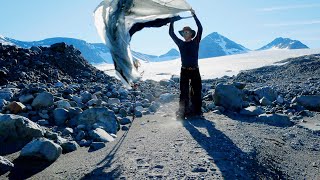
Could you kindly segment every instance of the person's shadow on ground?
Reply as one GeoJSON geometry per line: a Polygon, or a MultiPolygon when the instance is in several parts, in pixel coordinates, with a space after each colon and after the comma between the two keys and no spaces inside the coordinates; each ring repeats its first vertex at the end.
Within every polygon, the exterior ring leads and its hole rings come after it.
{"type": "Polygon", "coordinates": [[[194,119],[192,120],[187,120],[183,121],[183,126],[188,130],[191,135],[207,153],[208,155],[212,157],[213,161],[219,169],[224,179],[255,179],[274,178],[278,179],[279,175],[275,174],[259,164],[255,159],[255,153],[246,153],[241,150],[233,141],[222,132],[215,128],[214,123],[206,119],[194,119]],[[204,128],[208,131],[208,136],[200,131],[198,128],[204,128]]]}

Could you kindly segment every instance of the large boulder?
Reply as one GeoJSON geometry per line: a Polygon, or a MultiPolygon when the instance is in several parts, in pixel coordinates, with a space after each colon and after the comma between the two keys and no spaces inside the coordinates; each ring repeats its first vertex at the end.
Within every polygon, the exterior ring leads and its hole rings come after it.
{"type": "Polygon", "coordinates": [[[290,119],[288,116],[280,114],[261,114],[260,116],[259,114],[258,120],[265,123],[276,126],[285,127],[292,126],[294,124],[290,119]]]}
{"type": "Polygon", "coordinates": [[[54,97],[51,93],[45,92],[43,92],[38,95],[37,96],[33,101],[31,105],[33,106],[31,107],[38,108],[46,108],[52,106],[54,103],[54,97]]]}
{"type": "Polygon", "coordinates": [[[261,99],[264,97],[271,101],[275,101],[277,99],[278,95],[276,91],[270,87],[261,87],[263,88],[259,88],[255,90],[254,89],[254,94],[258,96],[260,100],[261,99]]]}
{"type": "Polygon", "coordinates": [[[95,141],[102,142],[110,142],[114,141],[114,138],[105,131],[104,130],[100,128],[97,128],[89,132],[89,136],[95,141]]]}
{"type": "Polygon", "coordinates": [[[45,138],[40,138],[34,140],[29,143],[21,150],[20,157],[24,157],[37,158],[43,159],[51,162],[56,160],[57,159],[58,159],[62,152],[62,147],[52,141],[45,138]]]}
{"type": "Polygon", "coordinates": [[[230,110],[235,111],[242,109],[243,104],[243,100],[242,98],[243,94],[242,91],[237,88],[233,85],[230,85],[218,84],[217,87],[216,87],[213,95],[215,104],[219,106],[223,106],[225,108],[230,110]]]}
{"type": "Polygon", "coordinates": [[[79,115],[77,123],[79,124],[77,125],[87,125],[91,126],[96,123],[104,124],[103,125],[104,129],[108,132],[111,133],[116,134],[119,125],[118,124],[117,119],[114,112],[106,108],[93,108],[86,110],[79,115]]]}
{"type": "Polygon", "coordinates": [[[44,132],[39,125],[31,121],[27,118],[21,116],[8,114],[1,114],[0,112],[0,143],[5,141],[12,140],[25,140],[27,141],[37,137],[42,137],[44,136],[44,132]]]}
{"type": "Polygon", "coordinates": [[[32,102],[32,101],[34,98],[34,96],[30,94],[26,94],[28,95],[23,95],[19,97],[19,101],[22,103],[28,103],[32,102]]]}
{"type": "Polygon", "coordinates": [[[169,103],[173,101],[176,96],[173,94],[169,93],[165,93],[165,94],[160,95],[159,99],[161,103],[169,103]]]}
{"type": "Polygon", "coordinates": [[[306,109],[314,111],[320,111],[320,96],[299,96],[296,98],[296,102],[301,105],[305,107],[306,109]]]}
{"type": "Polygon", "coordinates": [[[53,111],[53,112],[55,123],[56,125],[60,126],[64,125],[66,121],[68,118],[68,111],[66,109],[60,108],[58,108],[53,111]]]}
{"type": "Polygon", "coordinates": [[[0,157],[0,174],[5,173],[13,169],[14,168],[14,164],[12,163],[8,160],[1,156],[0,157]]]}
{"type": "Polygon", "coordinates": [[[2,89],[0,89],[0,99],[4,99],[8,101],[11,100],[11,99],[14,95],[13,91],[15,91],[14,89],[6,88],[2,89]]]}
{"type": "Polygon", "coordinates": [[[79,145],[74,141],[66,141],[68,142],[64,142],[61,144],[62,150],[63,148],[63,153],[67,153],[75,151],[79,148],[79,145]]]}

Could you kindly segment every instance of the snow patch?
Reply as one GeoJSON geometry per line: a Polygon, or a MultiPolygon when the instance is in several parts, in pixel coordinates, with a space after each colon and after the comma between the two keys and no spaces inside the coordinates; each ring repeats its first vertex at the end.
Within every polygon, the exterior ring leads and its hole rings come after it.
{"type": "MultiPolygon", "coordinates": [[[[237,75],[240,71],[252,69],[270,65],[280,65],[275,63],[288,58],[292,58],[301,56],[305,55],[316,54],[320,53],[320,49],[310,49],[288,50],[278,49],[276,50],[252,51],[248,53],[235,55],[216,57],[215,58],[201,59],[199,61],[200,72],[203,79],[210,79],[219,78],[225,76],[230,76],[237,75]]],[[[170,79],[172,75],[180,75],[181,60],[179,59],[174,60],[163,62],[141,62],[142,66],[139,71],[143,73],[142,80],[150,79],[158,81],[162,79],[170,79]]],[[[95,66],[101,70],[112,76],[115,76],[114,68],[114,64],[104,64],[100,65],[95,66]]]]}

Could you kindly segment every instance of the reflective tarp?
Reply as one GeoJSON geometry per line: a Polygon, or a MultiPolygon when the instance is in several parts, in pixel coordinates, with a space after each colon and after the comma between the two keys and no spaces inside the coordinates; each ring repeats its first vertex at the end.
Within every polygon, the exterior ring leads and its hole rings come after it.
{"type": "Polygon", "coordinates": [[[130,40],[134,33],[146,27],[160,27],[168,23],[173,20],[177,20],[181,19],[178,13],[191,10],[191,6],[184,0],[108,0],[104,0],[97,8],[94,13],[95,23],[98,33],[111,52],[117,74],[129,84],[136,81],[140,78],[134,63],[137,60],[132,56],[130,48],[130,40]]]}

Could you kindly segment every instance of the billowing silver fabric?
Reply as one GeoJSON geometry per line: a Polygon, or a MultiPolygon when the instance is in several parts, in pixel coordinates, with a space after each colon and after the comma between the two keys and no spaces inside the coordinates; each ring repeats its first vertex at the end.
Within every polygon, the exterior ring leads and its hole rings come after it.
{"type": "Polygon", "coordinates": [[[111,52],[116,72],[126,83],[130,84],[138,80],[140,76],[134,64],[136,63],[137,59],[132,56],[130,46],[131,37],[136,32],[146,27],[160,27],[168,23],[173,20],[177,20],[181,19],[178,13],[191,10],[191,6],[184,0],[104,0],[97,8],[94,13],[95,25],[100,36],[111,52]]]}

